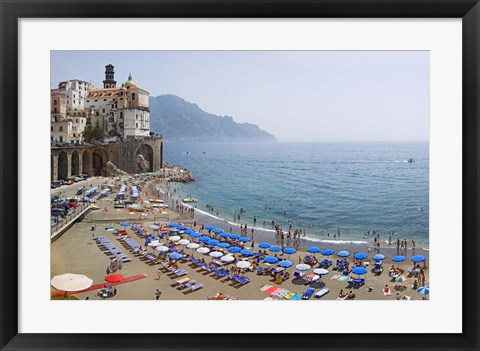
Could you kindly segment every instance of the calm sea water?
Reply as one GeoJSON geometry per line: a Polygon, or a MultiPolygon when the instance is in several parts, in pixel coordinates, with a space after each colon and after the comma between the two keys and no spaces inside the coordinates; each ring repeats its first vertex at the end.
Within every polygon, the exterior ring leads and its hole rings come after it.
{"type": "Polygon", "coordinates": [[[284,230],[288,230],[288,221],[292,222],[294,228],[306,229],[308,238],[322,241],[371,242],[372,237],[365,238],[365,232],[374,230],[381,234],[381,241],[386,242],[389,233],[393,233],[393,239],[415,239],[418,247],[428,247],[429,223],[429,164],[428,143],[223,143],[166,143],[164,147],[164,158],[171,165],[184,166],[192,172],[196,181],[189,184],[173,184],[170,190],[176,189],[176,195],[180,197],[192,196],[198,199],[196,206],[206,214],[233,222],[234,213],[243,208],[247,213],[240,218],[241,223],[253,224],[253,217],[257,216],[256,229],[272,230],[272,220],[279,222],[284,230]],[[333,239],[339,227],[341,236],[333,239]],[[207,209],[206,204],[214,206],[213,212],[207,209]],[[410,158],[414,159],[415,163],[406,162],[410,158]]]}

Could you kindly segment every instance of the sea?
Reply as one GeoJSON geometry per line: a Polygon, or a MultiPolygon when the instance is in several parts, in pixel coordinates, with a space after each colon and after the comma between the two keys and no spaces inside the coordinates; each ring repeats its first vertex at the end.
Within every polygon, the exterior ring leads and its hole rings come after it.
{"type": "Polygon", "coordinates": [[[180,198],[192,197],[198,200],[194,205],[198,214],[207,222],[217,224],[222,223],[224,228],[238,234],[240,224],[246,224],[249,228],[253,226],[255,231],[274,236],[272,221],[278,222],[284,231],[299,229],[306,232],[306,239],[312,241],[357,244],[373,242],[373,231],[379,234],[382,243],[387,243],[390,234],[394,246],[397,239],[407,239],[410,247],[413,238],[416,242],[416,247],[428,250],[429,234],[429,143],[282,143],[188,143],[166,142],[164,146],[164,159],[171,165],[181,166],[190,170],[195,180],[191,183],[171,183],[168,190],[180,198]],[[240,220],[233,218],[240,214],[240,220]]]}

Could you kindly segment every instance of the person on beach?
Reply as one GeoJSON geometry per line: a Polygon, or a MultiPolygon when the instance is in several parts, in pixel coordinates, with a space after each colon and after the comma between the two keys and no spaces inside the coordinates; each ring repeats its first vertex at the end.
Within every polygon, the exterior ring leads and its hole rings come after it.
{"type": "Polygon", "coordinates": [[[347,295],[347,293],[346,293],[341,289],[339,293],[338,297],[342,299],[346,297],[347,295]]]}
{"type": "Polygon", "coordinates": [[[155,294],[155,299],[158,300],[159,300],[161,295],[161,291],[158,289],[156,289],[155,294]]]}
{"type": "Polygon", "coordinates": [[[353,299],[357,296],[351,291],[350,291],[347,297],[349,299],[353,299]]]}

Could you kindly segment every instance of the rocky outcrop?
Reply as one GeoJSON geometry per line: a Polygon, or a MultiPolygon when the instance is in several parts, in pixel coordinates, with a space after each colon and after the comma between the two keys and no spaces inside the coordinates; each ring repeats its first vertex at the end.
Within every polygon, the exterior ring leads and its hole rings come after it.
{"type": "Polygon", "coordinates": [[[125,176],[129,176],[128,173],[125,172],[117,168],[115,164],[114,164],[110,161],[109,160],[106,164],[105,168],[106,176],[110,176],[115,177],[119,176],[121,177],[125,176]]]}
{"type": "Polygon", "coordinates": [[[192,175],[189,170],[186,169],[181,167],[165,167],[165,166],[166,161],[164,164],[164,168],[163,168],[158,172],[155,174],[158,176],[172,182],[179,182],[186,183],[194,181],[194,179],[192,175]]]}
{"type": "Polygon", "coordinates": [[[145,159],[143,155],[140,154],[136,156],[136,167],[139,172],[140,173],[149,172],[150,168],[150,163],[145,159]]]}

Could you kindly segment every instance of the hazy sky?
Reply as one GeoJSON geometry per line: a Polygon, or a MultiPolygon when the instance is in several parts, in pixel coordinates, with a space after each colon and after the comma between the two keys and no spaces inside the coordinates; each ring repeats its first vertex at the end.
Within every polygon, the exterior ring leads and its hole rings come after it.
{"type": "Polygon", "coordinates": [[[96,87],[101,87],[106,63],[112,63],[115,67],[115,77],[118,85],[125,81],[130,71],[134,82],[154,96],[165,94],[174,94],[194,103],[207,112],[219,115],[230,115],[238,122],[250,122],[275,135],[279,141],[429,141],[429,53],[424,51],[202,51],[51,51],[51,88],[56,87],[59,81],[76,78],[92,82],[96,87]]]}

